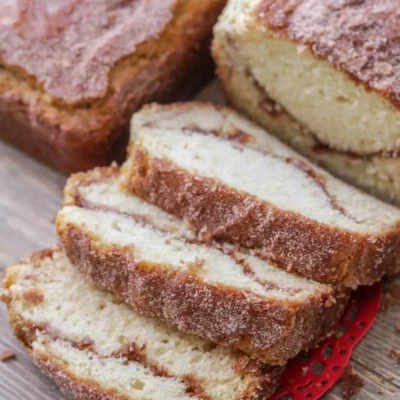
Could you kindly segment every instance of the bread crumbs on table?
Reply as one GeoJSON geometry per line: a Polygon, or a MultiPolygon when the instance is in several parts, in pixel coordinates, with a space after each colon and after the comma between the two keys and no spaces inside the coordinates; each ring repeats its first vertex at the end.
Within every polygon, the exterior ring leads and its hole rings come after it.
{"type": "Polygon", "coordinates": [[[4,349],[0,354],[0,361],[3,362],[7,361],[16,357],[16,356],[15,352],[10,349],[4,349]]]}
{"type": "Polygon", "coordinates": [[[342,394],[344,399],[349,399],[353,396],[358,393],[361,388],[364,384],[364,380],[356,373],[353,370],[350,364],[345,367],[341,380],[341,386],[342,394]]]}
{"type": "Polygon", "coordinates": [[[390,357],[397,360],[399,363],[400,361],[400,352],[395,350],[391,350],[389,354],[389,358],[390,357]]]}

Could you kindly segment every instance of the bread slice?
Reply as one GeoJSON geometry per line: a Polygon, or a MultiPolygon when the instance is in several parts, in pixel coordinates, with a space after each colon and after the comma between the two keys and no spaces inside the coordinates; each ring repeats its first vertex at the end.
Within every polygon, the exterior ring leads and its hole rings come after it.
{"type": "Polygon", "coordinates": [[[229,109],[205,104],[187,103],[166,106],[150,105],[133,116],[130,155],[124,167],[125,185],[131,192],[190,222],[204,237],[231,241],[252,249],[261,257],[275,261],[280,267],[295,271],[316,281],[351,287],[372,284],[387,273],[400,271],[400,210],[367,195],[338,180],[309,162],[263,130],[229,109]]]}
{"type": "Polygon", "coordinates": [[[400,19],[398,0],[335,1],[331,0],[230,0],[215,29],[213,53],[228,100],[237,108],[299,150],[346,180],[400,205],[400,87],[398,83],[400,79],[399,57],[400,51],[397,29],[400,19]]]}
{"type": "Polygon", "coordinates": [[[119,298],[144,313],[176,325],[180,330],[191,333],[225,346],[233,346],[267,363],[282,365],[301,350],[312,347],[334,329],[346,303],[347,295],[328,287],[288,273],[250,254],[241,253],[231,246],[199,242],[189,228],[181,221],[152,205],[122,191],[118,183],[118,170],[112,167],[74,176],[67,182],[65,207],[59,212],[56,222],[58,232],[66,252],[75,266],[101,288],[112,291],[119,298]]]}
{"type": "Polygon", "coordinates": [[[107,165],[113,160],[124,159],[129,132],[129,121],[133,112],[149,101],[167,102],[188,98],[213,76],[214,68],[209,49],[213,27],[227,0],[166,0],[104,1],[90,0],[47,2],[36,0],[26,2],[23,7],[16,1],[0,2],[0,139],[8,142],[55,168],[65,172],[81,171],[100,165],[107,165]]]}
{"type": "Polygon", "coordinates": [[[174,328],[158,320],[142,316],[117,300],[112,294],[99,290],[82,278],[61,249],[55,249],[36,254],[9,268],[5,274],[2,300],[6,303],[15,334],[32,356],[34,361],[60,388],[63,392],[78,400],[179,400],[200,399],[204,400],[267,399],[276,387],[282,368],[265,365],[250,359],[241,353],[180,332],[174,328]]]}

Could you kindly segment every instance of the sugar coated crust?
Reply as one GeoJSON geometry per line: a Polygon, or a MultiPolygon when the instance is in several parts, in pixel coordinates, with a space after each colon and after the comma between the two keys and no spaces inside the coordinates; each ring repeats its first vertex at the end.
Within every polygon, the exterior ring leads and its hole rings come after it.
{"type": "MultiPolygon", "coordinates": [[[[117,297],[141,311],[174,324],[181,330],[194,334],[226,346],[234,346],[266,363],[283,365],[301,350],[312,347],[334,330],[348,300],[348,293],[322,286],[305,300],[291,300],[288,292],[288,301],[270,300],[259,298],[253,300],[249,293],[228,286],[209,284],[194,273],[169,271],[151,263],[137,262],[129,248],[107,247],[93,241],[87,233],[83,232],[76,226],[63,223],[57,218],[57,229],[66,252],[72,262],[86,276],[102,288],[113,292],[117,297]]],[[[68,181],[65,191],[65,204],[69,205],[73,204],[89,207],[80,197],[77,189],[81,186],[118,176],[118,168],[114,166],[75,175],[68,181]]]]}
{"type": "Polygon", "coordinates": [[[364,84],[389,100],[398,108],[400,104],[400,33],[399,29],[400,17],[400,8],[397,0],[339,0],[260,0],[255,2],[254,13],[262,22],[266,24],[280,36],[286,37],[310,48],[316,56],[321,57],[326,60],[338,69],[347,73],[356,81],[364,84]]]}
{"type": "MultiPolygon", "coordinates": [[[[400,223],[398,222],[381,232],[363,233],[342,229],[307,218],[299,213],[281,209],[277,206],[261,200],[249,194],[229,187],[222,182],[190,173],[176,166],[170,160],[154,158],[133,141],[130,148],[130,158],[124,167],[125,179],[124,183],[128,190],[179,217],[187,219],[202,235],[219,240],[226,240],[254,249],[257,255],[268,260],[272,260],[282,268],[294,271],[315,281],[354,288],[360,285],[370,285],[382,278],[383,275],[397,273],[400,269],[400,255],[398,251],[400,243],[400,223]]],[[[206,110],[210,108],[232,113],[226,108],[196,103],[185,104],[163,106],[162,110],[180,111],[194,107],[206,110]]],[[[317,184],[324,186],[324,178],[319,179],[316,174],[317,184]]],[[[156,110],[158,106],[147,106],[146,110],[156,110]]]]}
{"type": "MultiPolygon", "coordinates": [[[[20,312],[20,298],[18,294],[14,296],[11,289],[14,284],[18,284],[18,279],[30,279],[30,274],[21,273],[23,277],[18,277],[18,272],[24,270],[24,265],[29,271],[33,267],[39,269],[44,261],[49,268],[49,263],[54,259],[68,261],[63,250],[59,248],[54,248],[35,253],[31,257],[21,261],[7,270],[3,279],[4,289],[1,294],[1,299],[7,306],[11,325],[15,335],[31,356],[34,362],[60,389],[65,394],[76,400],[136,400],[133,398],[125,395],[112,388],[97,382],[94,375],[92,380],[86,379],[73,372],[73,365],[68,365],[47,351],[46,340],[41,347],[34,346],[34,344],[42,334],[46,334],[50,340],[61,341],[68,343],[77,350],[92,352],[93,357],[97,356],[95,351],[91,349],[92,343],[89,336],[84,342],[77,343],[63,337],[63,333],[51,326],[51,323],[39,326],[24,318],[20,312]]],[[[275,389],[283,368],[270,366],[250,359],[242,353],[232,350],[232,366],[235,372],[250,382],[244,392],[238,394],[235,400],[262,400],[271,396],[275,389]]],[[[154,365],[147,365],[151,360],[141,359],[140,350],[136,349],[131,353],[122,347],[120,355],[126,357],[128,362],[135,361],[149,367],[154,375],[163,377],[174,378],[154,365]]],[[[206,393],[202,392],[202,386],[192,375],[184,376],[184,382],[187,386],[189,395],[200,400],[212,400],[206,393]]],[[[107,363],[107,356],[103,356],[103,362],[107,363]]],[[[112,356],[118,358],[119,353],[112,356]]]]}
{"type": "MultiPolygon", "coordinates": [[[[102,19],[88,5],[92,0],[71,2],[72,13],[62,7],[57,18],[42,15],[26,3],[28,11],[20,10],[22,20],[16,26],[6,25],[17,17],[11,9],[0,13],[7,23],[0,26],[0,37],[13,37],[8,41],[3,39],[0,52],[0,138],[20,148],[32,156],[64,172],[75,172],[123,159],[127,140],[129,119],[132,113],[142,105],[151,101],[166,102],[190,96],[213,75],[213,66],[209,51],[211,29],[227,0],[208,0],[200,2],[193,0],[166,1],[155,13],[153,9],[145,25],[147,33],[140,30],[134,38],[130,51],[123,47],[127,44],[126,37],[119,37],[125,29],[137,29],[137,24],[128,23],[125,7],[135,7],[136,18],[144,19],[150,3],[145,1],[133,2],[129,5],[118,2],[103,10],[105,26],[97,24],[93,27],[103,33],[109,28],[115,35],[99,35],[103,38],[95,45],[96,33],[89,30],[83,35],[90,43],[80,40],[72,46],[68,41],[72,37],[55,35],[56,30],[67,31],[69,18],[79,27],[86,18],[102,19]],[[82,58],[81,63],[70,62],[75,57],[68,53],[51,64],[49,60],[43,66],[40,57],[45,57],[50,47],[42,48],[47,42],[39,38],[49,30],[48,47],[56,40],[61,42],[82,58]],[[76,68],[80,68],[83,76],[90,76],[84,86],[80,84],[76,68]],[[51,77],[48,81],[42,77],[45,65],[52,71],[51,77]],[[107,63],[99,63],[96,54],[106,52],[107,63]],[[38,50],[34,53],[23,50],[28,46],[38,50]],[[69,68],[58,65],[66,58],[69,68]],[[81,19],[74,17],[74,12],[87,17],[81,19]],[[31,28],[35,30],[35,35],[27,35],[31,28]],[[21,52],[12,50],[17,45],[21,52]],[[91,50],[99,47],[98,53],[91,50]]],[[[36,5],[44,3],[35,0],[36,5]]]]}
{"type": "Polygon", "coordinates": [[[108,75],[114,63],[123,57],[132,54],[136,46],[149,38],[157,36],[163,30],[173,17],[176,0],[138,0],[124,4],[116,2],[112,5],[92,0],[78,0],[50,7],[42,1],[34,0],[30,2],[15,1],[0,5],[0,58],[3,64],[16,73],[24,74],[50,95],[69,103],[74,103],[87,99],[104,96],[108,86],[108,75]]]}
{"type": "Polygon", "coordinates": [[[40,370],[54,382],[61,391],[61,392],[75,400],[130,400],[128,397],[112,393],[112,391],[102,387],[91,381],[79,377],[69,372],[62,362],[52,359],[44,354],[36,353],[33,356],[33,361],[40,370]]]}

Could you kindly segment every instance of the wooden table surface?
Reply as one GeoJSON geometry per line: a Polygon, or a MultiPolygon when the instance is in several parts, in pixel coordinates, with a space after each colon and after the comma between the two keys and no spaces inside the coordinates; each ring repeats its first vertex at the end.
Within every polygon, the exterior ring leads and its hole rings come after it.
{"type": "MultiPolygon", "coordinates": [[[[53,224],[53,219],[61,204],[63,187],[66,177],[59,174],[42,165],[7,145],[0,143],[0,270],[4,269],[10,264],[34,251],[54,245],[57,241],[53,224]]],[[[400,320],[400,306],[394,306],[385,313],[380,312],[373,327],[357,348],[352,357],[353,368],[365,381],[364,388],[353,398],[363,400],[391,400],[400,399],[400,363],[388,356],[391,350],[400,351],[400,333],[396,333],[395,326],[400,320]]],[[[50,381],[41,374],[15,339],[8,324],[5,307],[0,304],[0,352],[5,349],[12,349],[17,355],[15,359],[0,363],[0,400],[60,400],[65,398],[50,381]]],[[[222,99],[215,84],[202,93],[200,99],[222,99]]],[[[337,400],[342,398],[338,384],[330,393],[325,396],[323,400],[337,400]]]]}

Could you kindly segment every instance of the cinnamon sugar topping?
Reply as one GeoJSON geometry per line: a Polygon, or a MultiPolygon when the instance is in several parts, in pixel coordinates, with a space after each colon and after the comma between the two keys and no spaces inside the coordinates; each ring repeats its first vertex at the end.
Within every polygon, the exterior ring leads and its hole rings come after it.
{"type": "Polygon", "coordinates": [[[287,112],[282,106],[271,98],[266,89],[256,77],[252,70],[248,66],[245,70],[246,76],[260,94],[261,99],[258,105],[263,109],[270,115],[274,117],[277,117],[287,112]]]}
{"type": "Polygon", "coordinates": [[[174,0],[136,0],[127,2],[122,0],[105,1],[89,0],[63,0],[55,2],[40,0],[15,0],[0,4],[0,63],[24,72],[30,77],[35,78],[39,84],[51,95],[72,104],[83,99],[105,96],[108,84],[108,75],[113,65],[119,60],[135,51],[135,47],[147,39],[157,35],[171,19],[174,0]]]}
{"type": "Polygon", "coordinates": [[[33,304],[39,305],[37,304],[39,304],[43,301],[44,297],[40,290],[36,288],[30,288],[26,290],[25,290],[23,294],[24,299],[33,304]]]}
{"type": "Polygon", "coordinates": [[[277,1],[267,0],[261,0],[254,9],[255,13],[279,35],[286,36],[303,46],[309,47],[316,55],[321,56],[337,68],[346,72],[354,79],[363,83],[380,92],[399,107],[400,101],[400,10],[398,0],[281,0],[277,1]]]}

